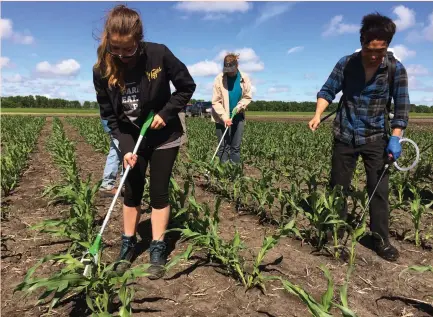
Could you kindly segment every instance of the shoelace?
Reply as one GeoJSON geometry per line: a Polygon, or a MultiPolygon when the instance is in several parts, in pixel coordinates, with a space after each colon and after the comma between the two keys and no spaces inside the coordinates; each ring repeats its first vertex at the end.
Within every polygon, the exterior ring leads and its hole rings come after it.
{"type": "Polygon", "coordinates": [[[155,263],[159,263],[163,254],[165,250],[165,246],[161,244],[155,244],[157,245],[153,245],[150,247],[151,261],[151,262],[155,263]]]}
{"type": "Polygon", "coordinates": [[[122,256],[125,256],[130,250],[132,248],[135,246],[135,242],[131,240],[126,240],[125,238],[122,242],[121,251],[122,249],[122,256]]]}

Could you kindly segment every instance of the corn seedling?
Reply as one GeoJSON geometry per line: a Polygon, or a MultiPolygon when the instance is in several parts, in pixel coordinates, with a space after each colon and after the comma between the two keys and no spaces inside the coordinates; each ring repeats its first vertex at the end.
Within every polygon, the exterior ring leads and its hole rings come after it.
{"type": "MultiPolygon", "coordinates": [[[[415,197],[410,201],[410,208],[411,217],[415,232],[414,233],[416,247],[421,245],[420,232],[420,225],[422,216],[426,213],[427,209],[433,205],[433,201],[429,202],[431,203],[424,204],[421,198],[420,194],[418,190],[414,185],[410,185],[410,190],[415,197]]],[[[405,237],[405,239],[407,238],[409,237],[405,237]]]]}

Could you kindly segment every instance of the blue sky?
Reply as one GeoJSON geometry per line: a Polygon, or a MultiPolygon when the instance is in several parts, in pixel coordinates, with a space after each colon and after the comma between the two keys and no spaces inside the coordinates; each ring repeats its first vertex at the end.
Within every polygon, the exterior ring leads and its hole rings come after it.
{"type": "MultiPolygon", "coordinates": [[[[253,100],[315,101],[315,94],[323,84],[338,59],[359,49],[359,27],[363,15],[377,11],[390,17],[396,22],[398,29],[391,46],[408,71],[411,103],[433,105],[433,6],[431,2],[248,2],[238,1],[220,3],[216,2],[128,2],[128,6],[139,10],[143,19],[146,40],[166,44],[177,57],[187,65],[198,86],[193,98],[210,99],[213,79],[222,67],[221,55],[228,50],[240,52],[240,68],[249,74],[253,82],[253,100]]],[[[103,24],[104,13],[119,2],[2,2],[0,30],[2,44],[1,57],[2,96],[37,94],[74,100],[95,100],[91,72],[96,56],[97,42],[91,34],[99,34],[103,24]]]]}

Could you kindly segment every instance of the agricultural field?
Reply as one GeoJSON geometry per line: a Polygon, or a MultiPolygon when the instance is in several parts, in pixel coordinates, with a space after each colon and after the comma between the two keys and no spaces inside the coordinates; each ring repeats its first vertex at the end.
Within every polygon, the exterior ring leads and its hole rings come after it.
{"type": "MultiPolygon", "coordinates": [[[[90,279],[83,276],[82,256],[96,236],[111,202],[111,198],[100,198],[97,192],[105,161],[109,140],[97,117],[26,117],[2,116],[2,233],[2,301],[1,312],[6,316],[294,316],[420,317],[433,315],[433,130],[432,126],[411,124],[405,136],[417,142],[421,152],[421,160],[413,170],[404,173],[391,166],[390,174],[391,240],[400,252],[400,259],[394,263],[385,262],[372,251],[366,208],[365,176],[362,161],[358,162],[349,197],[350,216],[347,223],[338,219],[337,212],[342,203],[338,189],[328,190],[332,138],[330,125],[326,124],[314,133],[308,130],[305,122],[278,122],[251,120],[247,122],[242,147],[242,166],[209,164],[217,144],[213,126],[208,120],[187,118],[188,144],[181,150],[174,169],[170,195],[172,214],[167,240],[171,252],[164,279],[152,281],[146,277],[149,244],[151,238],[148,189],[144,192],[137,257],[130,270],[120,277],[112,271],[112,264],[119,251],[122,229],[121,198],[103,236],[104,245],[100,265],[90,279]],[[3,160],[15,144],[26,144],[27,156],[12,153],[8,162],[20,162],[20,167],[3,169],[3,160]],[[346,233],[342,240],[337,239],[336,233],[342,227],[346,233]],[[29,138],[18,142],[13,135],[25,135],[29,138]]],[[[399,166],[409,166],[414,158],[413,148],[404,146],[399,166]]]]}

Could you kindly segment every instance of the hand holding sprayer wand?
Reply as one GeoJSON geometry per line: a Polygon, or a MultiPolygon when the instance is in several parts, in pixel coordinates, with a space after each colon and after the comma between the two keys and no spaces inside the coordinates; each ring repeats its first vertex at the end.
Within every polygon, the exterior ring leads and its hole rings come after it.
{"type": "MultiPolygon", "coordinates": [[[[107,213],[101,228],[93,243],[87,252],[84,253],[81,262],[86,264],[83,275],[88,277],[90,272],[92,261],[96,266],[99,260],[98,258],[99,252],[101,248],[102,239],[102,235],[104,231],[113,210],[118,197],[120,193],[124,183],[132,166],[128,165],[121,180],[118,188],[107,213]],[[85,255],[89,254],[93,257],[93,261],[89,259],[85,259],[85,255]]],[[[147,130],[150,126],[153,120],[154,113],[151,111],[141,129],[140,134],[133,151],[133,155],[137,154],[138,149],[147,130]]]]}

